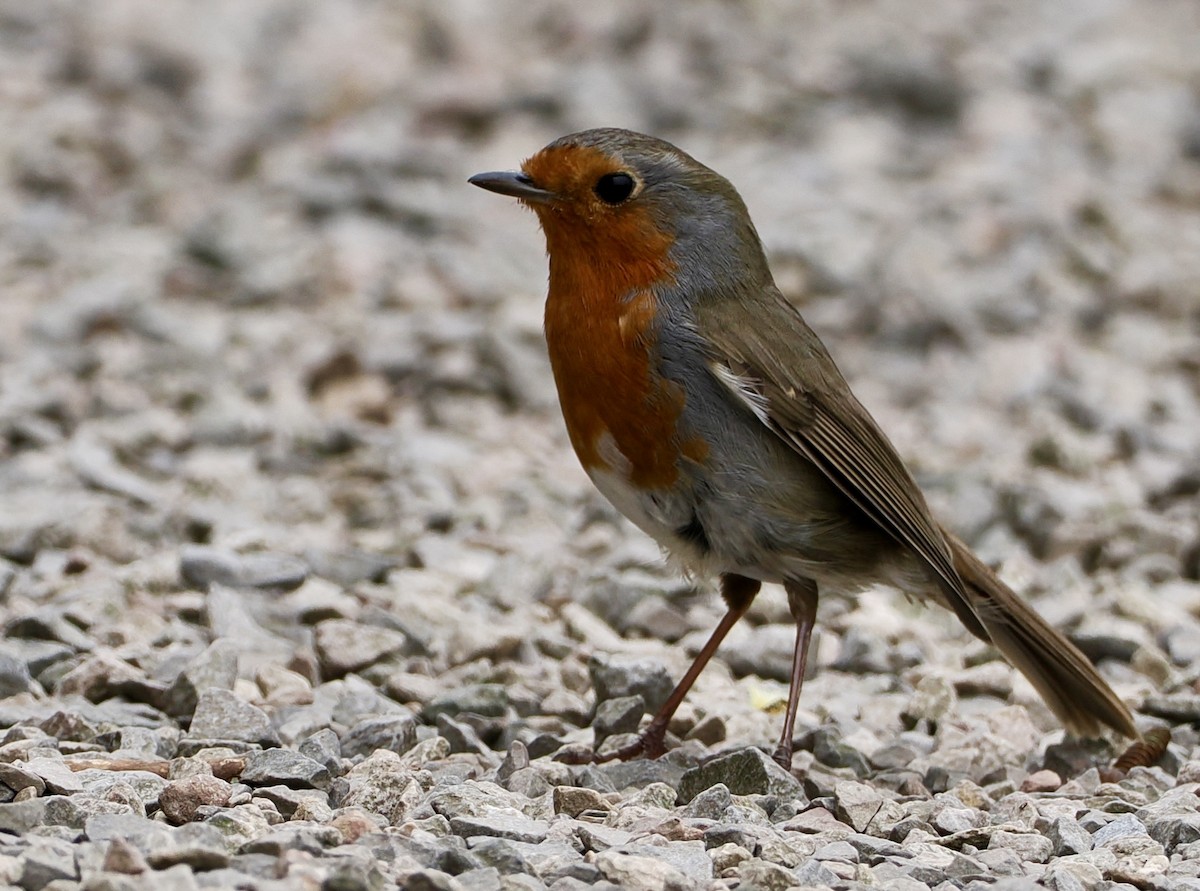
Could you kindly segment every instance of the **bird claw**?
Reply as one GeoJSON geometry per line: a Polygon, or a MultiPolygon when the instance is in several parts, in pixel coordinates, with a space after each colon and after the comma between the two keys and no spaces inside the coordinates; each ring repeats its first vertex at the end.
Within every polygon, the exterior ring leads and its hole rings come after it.
{"type": "Polygon", "coordinates": [[[790,772],[792,767],[792,760],[793,752],[792,745],[779,744],[772,755],[772,759],[786,771],[790,772]]]}
{"type": "Polygon", "coordinates": [[[652,723],[630,743],[615,750],[602,755],[587,746],[567,746],[554,756],[554,760],[571,765],[600,764],[615,761],[627,761],[640,757],[652,760],[666,754],[665,737],[665,729],[659,729],[652,723]]]}
{"type": "Polygon", "coordinates": [[[627,761],[638,757],[642,757],[652,760],[662,756],[666,751],[664,738],[666,733],[654,732],[654,724],[638,735],[634,741],[614,751],[601,756],[597,755],[594,763],[603,763],[611,761],[627,761]]]}

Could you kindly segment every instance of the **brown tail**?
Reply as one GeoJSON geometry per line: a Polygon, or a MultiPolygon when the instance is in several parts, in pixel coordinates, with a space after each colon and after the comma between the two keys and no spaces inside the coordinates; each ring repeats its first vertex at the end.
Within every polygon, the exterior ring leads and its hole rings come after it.
{"type": "Polygon", "coordinates": [[[1139,737],[1129,710],[1103,679],[1089,660],[1061,633],[1048,623],[1021,599],[955,536],[943,530],[952,550],[955,567],[964,584],[969,601],[990,639],[1006,658],[1027,677],[1049,707],[1072,733],[1083,736],[1097,736],[1101,723],[1132,739],[1139,737]]]}

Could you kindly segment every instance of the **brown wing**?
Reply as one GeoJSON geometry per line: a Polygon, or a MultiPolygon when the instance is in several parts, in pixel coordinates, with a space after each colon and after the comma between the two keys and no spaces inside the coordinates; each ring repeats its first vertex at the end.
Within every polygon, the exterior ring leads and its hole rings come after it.
{"type": "Polygon", "coordinates": [[[734,303],[720,299],[697,309],[697,325],[711,348],[711,360],[725,366],[749,390],[754,409],[779,436],[827,475],[840,491],[885,532],[923,559],[958,616],[975,634],[986,634],[966,596],[949,548],[931,514],[916,483],[885,435],[852,393],[824,346],[795,309],[773,288],[756,295],[744,295],[734,303]],[[738,323],[728,314],[736,308],[738,323]]]}

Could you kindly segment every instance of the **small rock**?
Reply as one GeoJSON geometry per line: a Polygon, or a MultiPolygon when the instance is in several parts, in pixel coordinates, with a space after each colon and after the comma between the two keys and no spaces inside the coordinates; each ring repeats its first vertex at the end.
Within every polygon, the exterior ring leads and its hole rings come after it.
{"type": "Polygon", "coordinates": [[[200,694],[189,731],[189,737],[197,739],[239,740],[267,746],[278,746],[281,742],[266,713],[257,707],[243,701],[230,691],[209,687],[200,694]]]}
{"type": "Polygon", "coordinates": [[[343,757],[351,759],[367,756],[378,750],[384,750],[402,754],[413,748],[417,741],[417,725],[415,717],[408,714],[395,714],[368,718],[361,721],[353,727],[342,737],[340,745],[343,757]]]}
{"type": "Polygon", "coordinates": [[[275,785],[255,788],[252,802],[261,806],[263,800],[268,802],[286,819],[306,819],[297,812],[314,812],[327,813],[327,818],[332,818],[332,811],[328,806],[328,796],[325,792],[314,789],[297,789],[282,785],[275,785]]]}
{"type": "Polygon", "coordinates": [[[839,861],[849,863],[857,863],[859,859],[859,853],[857,848],[848,842],[839,840],[825,845],[815,851],[813,855],[814,859],[821,861],[839,861]]]}
{"type": "Polygon", "coordinates": [[[25,770],[36,775],[42,780],[44,787],[53,793],[69,795],[85,790],[83,784],[76,773],[69,768],[63,761],[49,758],[32,758],[23,765],[25,770]]]}
{"type": "Polygon", "coordinates": [[[143,873],[149,870],[149,866],[141,852],[124,838],[119,836],[111,839],[105,853],[102,869],[106,872],[111,872],[128,875],[135,875],[143,873]]]}
{"type": "Polygon", "coordinates": [[[666,666],[658,660],[617,654],[609,656],[598,655],[589,660],[588,668],[598,704],[614,698],[640,696],[648,711],[657,711],[670,695],[674,685],[666,666]]]}
{"type": "Polygon", "coordinates": [[[932,818],[932,824],[942,835],[948,835],[976,828],[986,822],[986,816],[980,812],[967,808],[944,807],[932,818]]]}
{"type": "Polygon", "coordinates": [[[463,721],[458,721],[446,714],[437,714],[436,723],[439,735],[446,739],[449,744],[451,753],[461,753],[490,754],[490,749],[471,725],[463,721]]]}
{"type": "Polygon", "coordinates": [[[706,746],[713,747],[727,739],[727,729],[724,719],[715,714],[711,714],[698,721],[687,734],[687,739],[695,739],[706,746]]]}
{"type": "Polygon", "coordinates": [[[553,790],[553,805],[555,814],[564,814],[576,819],[584,811],[609,811],[611,807],[606,798],[600,793],[592,789],[569,786],[556,786],[553,790]]]}
{"type": "Polygon", "coordinates": [[[65,841],[46,837],[28,836],[22,848],[20,858],[22,864],[18,884],[27,891],[40,891],[56,880],[78,880],[79,871],[73,846],[65,841]]]}
{"type": "Polygon", "coordinates": [[[171,822],[177,825],[190,822],[195,816],[198,809],[204,805],[223,806],[229,801],[232,794],[232,787],[230,783],[210,775],[198,775],[183,779],[170,781],[163,789],[159,797],[159,804],[163,812],[171,822]]]}
{"type": "Polygon", "coordinates": [[[746,748],[731,753],[685,772],[679,784],[679,799],[688,803],[701,792],[722,783],[732,795],[769,794],[783,800],[803,797],[801,784],[763,752],[755,748],[746,748]]]}
{"type": "Polygon", "coordinates": [[[1010,849],[1025,862],[1043,863],[1050,859],[1053,852],[1053,845],[1050,839],[1039,834],[1009,832],[1005,830],[997,830],[991,834],[988,844],[989,849],[1010,849]]]}
{"type": "Polygon", "coordinates": [[[71,441],[69,451],[71,464],[82,481],[95,488],[122,496],[139,505],[152,506],[162,498],[157,487],[121,465],[108,446],[87,436],[75,436],[71,441]]]}
{"type": "Polygon", "coordinates": [[[532,872],[530,865],[512,841],[498,837],[475,837],[471,843],[471,852],[484,864],[495,869],[502,875],[527,874],[532,872]]]}
{"type": "Polygon", "coordinates": [[[505,789],[531,799],[538,799],[551,790],[552,786],[539,770],[534,768],[526,768],[515,771],[503,784],[505,789]]]}
{"type": "Polygon", "coordinates": [[[397,566],[396,558],[362,551],[319,551],[310,549],[304,552],[304,558],[314,574],[348,588],[361,582],[371,582],[377,584],[385,582],[389,572],[397,566]]]}
{"type": "Polygon", "coordinates": [[[835,787],[835,795],[838,817],[850,825],[858,832],[863,832],[882,811],[885,800],[881,793],[868,784],[846,781],[837,783],[835,787]]]}
{"type": "Polygon", "coordinates": [[[892,670],[889,661],[889,648],[886,641],[877,635],[852,626],[843,635],[839,654],[832,667],[836,670],[854,674],[884,674],[892,670]]]}
{"type": "Polygon", "coordinates": [[[423,720],[434,723],[439,715],[444,714],[454,717],[460,714],[473,714],[486,717],[499,717],[505,714],[509,704],[509,694],[504,685],[485,683],[483,684],[471,684],[448,690],[437,696],[425,705],[421,712],[423,720]]]}
{"type": "Polygon", "coordinates": [[[748,629],[736,646],[727,643],[717,653],[726,662],[735,677],[754,676],[786,683],[790,681],[796,632],[793,624],[769,623],[748,629]]]}
{"type": "Polygon", "coordinates": [[[342,773],[340,743],[335,733],[330,728],[323,728],[304,739],[299,744],[298,749],[300,753],[322,765],[333,777],[342,773]]]}
{"type": "Polygon", "coordinates": [[[163,699],[163,708],[169,714],[176,717],[193,715],[198,703],[200,693],[209,688],[232,690],[237,677],[239,648],[232,640],[221,638],[212,643],[183,669],[166,690],[163,699]]]}
{"type": "Polygon", "coordinates": [[[849,768],[857,777],[866,777],[872,772],[866,757],[852,746],[842,740],[838,731],[831,727],[819,727],[813,733],[812,739],[813,743],[812,750],[817,760],[828,767],[839,768],[849,768]]]}
{"type": "Polygon", "coordinates": [[[1020,790],[1027,793],[1042,792],[1051,792],[1056,790],[1063,784],[1059,775],[1053,771],[1043,769],[1028,775],[1021,783],[1020,790]]]}
{"type": "Polygon", "coordinates": [[[830,887],[839,884],[839,878],[829,867],[815,859],[806,862],[795,868],[792,872],[794,884],[807,888],[830,887]]]}
{"type": "Polygon", "coordinates": [[[1135,836],[1148,836],[1147,828],[1134,814],[1123,814],[1104,826],[1097,829],[1092,833],[1092,839],[1095,847],[1101,847],[1123,839],[1135,836]]]}
{"type": "Polygon", "coordinates": [[[636,732],[645,710],[645,703],[641,696],[628,696],[603,700],[597,707],[595,716],[592,722],[594,737],[594,745],[598,747],[611,735],[636,732]]]}
{"type": "Polygon", "coordinates": [[[683,767],[673,763],[670,759],[660,758],[650,761],[643,758],[636,758],[630,761],[610,761],[610,763],[598,765],[596,769],[605,780],[606,788],[619,790],[631,788],[643,789],[657,783],[663,783],[675,788],[683,781],[684,771],[683,767]]]}
{"type": "Polygon", "coordinates": [[[740,887],[764,891],[786,891],[799,885],[798,878],[793,871],[778,864],[760,859],[754,858],[742,862],[737,868],[737,876],[740,887]]]}
{"type": "Polygon", "coordinates": [[[855,831],[851,826],[840,820],[830,811],[824,807],[816,806],[786,820],[778,826],[781,830],[797,832],[807,834],[818,834],[836,837],[836,833],[844,833],[849,836],[855,831]]]}
{"type": "Polygon", "coordinates": [[[240,554],[236,552],[212,547],[195,545],[180,548],[180,572],[184,582],[203,591],[214,583],[236,588],[255,588],[272,590],[291,590],[300,586],[308,576],[308,567],[302,560],[288,555],[261,553],[240,554]]]}
{"type": "Polygon", "coordinates": [[[718,783],[695,795],[685,809],[685,814],[689,817],[705,819],[718,820],[721,816],[732,803],[732,797],[729,789],[722,783],[718,783]]]}
{"type": "Polygon", "coordinates": [[[457,816],[450,819],[451,830],[457,835],[466,838],[477,836],[485,836],[505,839],[533,844],[539,844],[547,839],[550,826],[544,821],[527,819],[513,816],[498,817],[476,816],[457,816]]]}
{"type": "Polygon", "coordinates": [[[281,784],[292,788],[305,789],[328,789],[331,779],[328,770],[321,764],[298,752],[286,749],[278,748],[248,754],[240,781],[252,786],[281,784]]]}
{"type": "Polygon", "coordinates": [[[708,849],[708,855],[711,860],[714,874],[718,877],[722,877],[727,870],[735,870],[743,863],[751,859],[753,855],[748,849],[735,843],[726,843],[708,849]]]}
{"type": "Polygon", "coordinates": [[[1057,817],[1051,824],[1046,833],[1046,837],[1051,843],[1054,856],[1059,857],[1085,853],[1093,848],[1094,844],[1093,836],[1085,830],[1074,820],[1067,817],[1057,817]]]}
{"type": "Polygon", "coordinates": [[[0,699],[11,697],[30,690],[33,682],[27,663],[7,653],[0,653],[0,699]]]}
{"type": "Polygon", "coordinates": [[[1043,768],[1054,772],[1061,777],[1076,778],[1087,771],[1095,764],[1107,760],[1111,755],[1111,746],[1102,740],[1086,740],[1079,738],[1069,738],[1063,742],[1050,745],[1045,752],[1043,768]]]}
{"type": "Polygon", "coordinates": [[[0,761],[0,782],[14,793],[19,792],[24,789],[32,787],[36,796],[41,796],[45,791],[46,785],[44,780],[34,772],[0,761]]]}
{"type": "Polygon", "coordinates": [[[150,866],[157,870],[163,870],[178,865],[185,865],[196,871],[204,871],[222,868],[229,864],[230,858],[226,845],[226,840],[219,829],[207,823],[190,823],[179,827],[170,833],[168,844],[153,845],[146,858],[150,866]]]}
{"type": "Polygon", "coordinates": [[[118,838],[136,840],[143,836],[160,835],[169,831],[165,824],[130,813],[123,814],[99,814],[87,818],[85,826],[85,834],[90,841],[97,842],[109,841],[118,838]]]}
{"type": "Polygon", "coordinates": [[[1150,696],[1145,698],[1140,710],[1145,714],[1163,718],[1174,723],[1200,723],[1200,694],[1174,694],[1167,696],[1150,696]]]}
{"type": "Polygon", "coordinates": [[[902,714],[911,727],[924,720],[935,727],[949,713],[955,709],[957,704],[957,695],[953,685],[947,678],[935,675],[922,678],[918,683],[916,688],[902,714]]]}
{"type": "Polygon", "coordinates": [[[0,803],[0,831],[23,835],[44,822],[48,798],[35,798],[5,803],[0,803]]]}
{"type": "Polygon", "coordinates": [[[594,863],[606,879],[620,887],[636,891],[665,891],[695,887],[684,873],[670,864],[654,857],[628,855],[615,850],[607,850],[596,855],[594,863]]]}
{"type": "Polygon", "coordinates": [[[410,653],[411,643],[407,635],[399,631],[388,628],[366,625],[345,619],[330,619],[317,624],[314,633],[314,643],[323,678],[327,680],[341,678],[350,673],[359,671],[390,657],[410,653]]]}

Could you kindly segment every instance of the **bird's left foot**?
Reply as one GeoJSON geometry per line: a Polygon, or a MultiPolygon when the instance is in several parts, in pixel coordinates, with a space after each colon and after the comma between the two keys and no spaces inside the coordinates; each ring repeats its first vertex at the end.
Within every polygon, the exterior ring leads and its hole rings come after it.
{"type": "Polygon", "coordinates": [[[665,754],[666,723],[652,722],[630,743],[612,751],[601,754],[594,750],[582,746],[565,749],[555,756],[555,760],[570,764],[606,763],[613,761],[627,761],[640,757],[655,759],[665,754]]]}
{"type": "Polygon", "coordinates": [[[785,743],[781,743],[776,748],[772,755],[772,759],[786,771],[790,772],[792,766],[793,746],[790,739],[785,743]]]}

